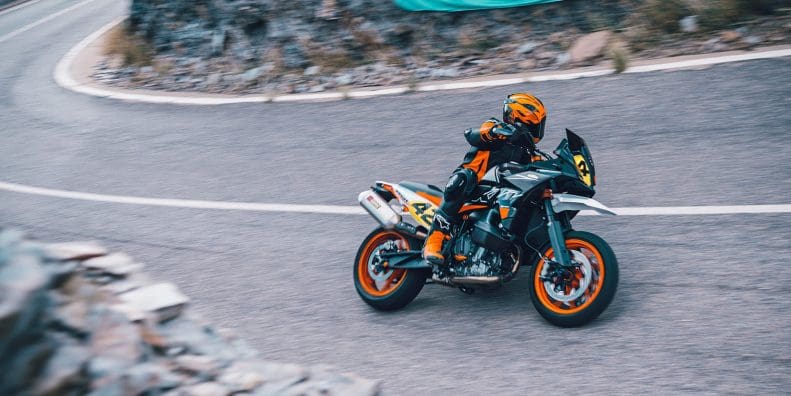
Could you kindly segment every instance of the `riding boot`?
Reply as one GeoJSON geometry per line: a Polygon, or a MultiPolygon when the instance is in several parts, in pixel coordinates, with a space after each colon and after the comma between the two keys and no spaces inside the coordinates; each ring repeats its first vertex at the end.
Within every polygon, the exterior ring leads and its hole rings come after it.
{"type": "Polygon", "coordinates": [[[434,217],[431,228],[424,244],[422,255],[425,260],[434,265],[445,265],[445,258],[443,254],[443,250],[444,242],[450,239],[450,225],[449,216],[445,215],[441,210],[437,210],[434,217]]]}

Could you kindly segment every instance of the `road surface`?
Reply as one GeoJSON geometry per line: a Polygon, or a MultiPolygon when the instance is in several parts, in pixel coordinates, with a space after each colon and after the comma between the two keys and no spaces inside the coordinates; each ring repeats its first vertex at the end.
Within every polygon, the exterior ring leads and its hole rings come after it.
{"type": "MultiPolygon", "coordinates": [[[[384,381],[384,394],[536,394],[548,392],[607,393],[781,394],[791,385],[791,248],[791,214],[589,217],[577,219],[575,228],[597,232],[612,244],[621,265],[621,282],[614,303],[595,323],[580,329],[557,329],[541,319],[528,300],[526,274],[498,291],[466,295],[449,288],[428,286],[406,310],[387,314],[373,311],[358,298],[352,284],[352,264],[359,242],[376,225],[368,216],[227,211],[155,207],[73,200],[0,191],[0,225],[21,228],[44,240],[94,239],[139,258],[155,276],[176,282],[193,299],[196,309],[219,325],[235,329],[268,359],[306,364],[324,363],[384,381]]],[[[549,125],[544,148],[554,148],[567,126],[587,138],[596,161],[599,185],[597,199],[611,207],[774,204],[791,204],[791,58],[718,65],[707,69],[625,75],[464,91],[451,91],[322,103],[250,104],[203,107],[127,103],[82,95],[59,88],[51,77],[56,62],[75,43],[125,11],[124,3],[96,0],[0,42],[0,181],[55,189],[132,196],[244,202],[355,205],[356,194],[377,179],[422,181],[442,185],[467,150],[460,131],[498,113],[503,96],[513,91],[532,90],[549,106],[549,125]]],[[[0,16],[0,38],[74,5],[76,1],[45,0],[0,16]]]]}

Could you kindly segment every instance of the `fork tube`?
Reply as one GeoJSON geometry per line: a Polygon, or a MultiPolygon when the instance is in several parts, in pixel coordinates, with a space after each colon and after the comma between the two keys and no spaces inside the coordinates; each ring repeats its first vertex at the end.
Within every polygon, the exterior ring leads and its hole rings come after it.
{"type": "Polygon", "coordinates": [[[555,256],[554,260],[562,266],[566,266],[570,265],[570,261],[569,254],[565,246],[565,239],[563,233],[563,228],[560,222],[556,219],[554,211],[551,203],[551,199],[545,199],[544,203],[547,219],[548,232],[552,248],[555,256]]]}

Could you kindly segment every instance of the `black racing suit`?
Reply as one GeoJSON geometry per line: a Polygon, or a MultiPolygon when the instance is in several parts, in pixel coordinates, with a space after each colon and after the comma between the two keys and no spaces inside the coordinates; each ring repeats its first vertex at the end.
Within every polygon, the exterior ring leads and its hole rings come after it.
{"type": "Polygon", "coordinates": [[[447,234],[451,230],[451,225],[457,221],[459,212],[465,201],[472,199],[477,186],[488,170],[501,164],[512,161],[522,164],[526,164],[532,162],[532,142],[523,142],[521,136],[508,136],[497,131],[509,132],[514,130],[510,126],[492,117],[483,123],[478,131],[471,129],[466,130],[464,134],[467,141],[472,146],[465,156],[462,164],[455,169],[448,182],[444,192],[444,196],[433,222],[432,229],[436,228],[447,234]]]}

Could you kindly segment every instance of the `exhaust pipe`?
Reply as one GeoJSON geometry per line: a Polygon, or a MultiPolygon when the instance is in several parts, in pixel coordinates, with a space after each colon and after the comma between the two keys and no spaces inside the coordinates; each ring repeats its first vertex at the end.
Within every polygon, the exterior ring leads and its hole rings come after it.
{"type": "Polygon", "coordinates": [[[397,224],[401,222],[401,216],[390,207],[387,201],[374,191],[368,190],[361,192],[358,196],[358,201],[362,207],[386,229],[393,229],[397,224]]]}
{"type": "Polygon", "coordinates": [[[469,276],[467,277],[457,277],[451,278],[451,282],[459,284],[489,284],[502,282],[503,278],[499,276],[469,276]]]}

